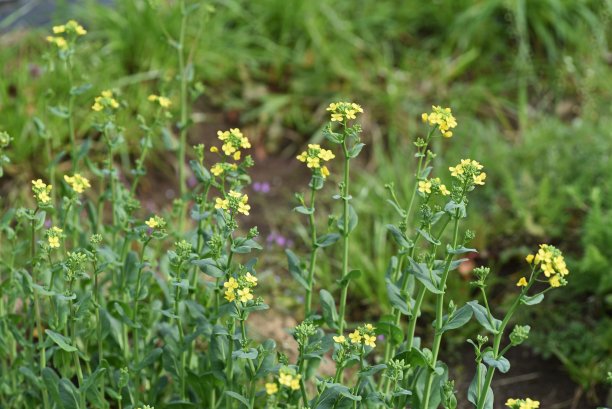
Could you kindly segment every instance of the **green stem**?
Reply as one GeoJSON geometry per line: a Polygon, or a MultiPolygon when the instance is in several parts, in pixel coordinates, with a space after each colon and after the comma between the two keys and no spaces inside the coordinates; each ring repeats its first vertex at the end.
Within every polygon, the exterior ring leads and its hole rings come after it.
{"type": "MultiPolygon", "coordinates": [[[[453,257],[452,253],[447,255],[446,263],[440,283],[439,289],[443,293],[436,295],[436,312],[435,331],[432,352],[432,360],[431,364],[435,367],[439,352],[443,333],[442,329],[443,321],[444,303],[445,287],[453,257]]],[[[433,384],[434,372],[430,371],[429,373],[423,400],[425,409],[429,407],[429,401],[433,384]]],[[[459,220],[459,212],[457,209],[455,213],[455,218],[453,238],[453,248],[456,248],[458,240],[459,220]]]]}
{"type": "MultiPolygon", "coordinates": [[[[79,389],[82,390],[83,383],[83,379],[84,379],[81,365],[79,356],[78,354],[77,339],[76,320],[75,318],[74,303],[72,299],[69,301],[69,305],[71,324],[71,337],[73,345],[77,350],[73,354],[75,366],[76,366],[79,389]]],[[[80,392],[81,407],[85,407],[85,398],[84,393],[80,392]]],[[[72,295],[73,291],[74,280],[71,280],[69,290],[72,295]]]]}
{"type": "MultiPolygon", "coordinates": [[[[184,0],[180,0],[181,24],[177,51],[178,55],[180,82],[180,124],[179,147],[179,154],[178,161],[180,198],[183,200],[186,193],[185,155],[187,139],[188,104],[187,95],[187,77],[186,73],[184,49],[185,45],[185,35],[187,23],[187,14],[184,0]]],[[[179,226],[179,231],[183,231],[183,226],[184,220],[183,215],[185,207],[184,202],[181,208],[179,226]]]]}
{"type": "Polygon", "coordinates": [[[311,251],[309,264],[308,281],[308,288],[306,292],[306,296],[305,317],[307,318],[311,315],[312,301],[312,296],[314,281],[314,276],[316,264],[317,252],[318,248],[317,243],[317,237],[314,213],[315,207],[315,199],[316,191],[314,183],[312,183],[310,199],[310,208],[309,221],[311,241],[311,251]]]}
{"type": "MultiPolygon", "coordinates": [[[[174,308],[174,312],[176,323],[178,327],[179,335],[179,344],[180,356],[181,364],[179,378],[180,376],[180,394],[183,401],[186,399],[186,390],[185,367],[185,359],[186,357],[184,349],[184,332],[182,324],[182,321],[179,316],[179,304],[180,288],[178,285],[175,287],[174,308]]],[[[178,278],[180,281],[180,273],[182,266],[182,262],[178,267],[178,278]]]]}
{"type": "MultiPolygon", "coordinates": [[[[99,274],[96,261],[94,261],[94,293],[96,316],[96,336],[97,340],[98,360],[98,366],[101,367],[103,360],[103,353],[102,326],[100,312],[100,297],[99,278],[99,274]]],[[[103,381],[100,386],[100,392],[103,399],[105,395],[105,382],[103,381]]]]}
{"type": "Polygon", "coordinates": [[[66,61],[66,66],[67,74],[69,82],[69,88],[68,117],[68,121],[71,150],[72,172],[73,174],[77,171],[78,153],[77,155],[76,136],[73,114],[74,108],[75,97],[72,93],[73,84],[72,59],[69,57],[66,61]]]}
{"type": "MultiPolygon", "coordinates": [[[[234,342],[235,322],[235,318],[232,318],[230,322],[229,332],[228,349],[228,353],[226,367],[227,388],[228,392],[233,390],[233,354],[234,342]]],[[[232,404],[231,400],[226,397],[226,409],[232,409],[232,404]]]]}
{"type": "MultiPolygon", "coordinates": [[[[343,189],[342,195],[343,205],[343,229],[342,233],[343,239],[343,248],[342,271],[341,279],[344,279],[348,273],[349,240],[350,233],[349,228],[349,186],[350,158],[345,138],[343,142],[342,146],[345,159],[344,164],[343,189]]],[[[345,325],[345,312],[348,290],[348,281],[342,285],[339,313],[338,335],[342,335],[345,325]]]]}

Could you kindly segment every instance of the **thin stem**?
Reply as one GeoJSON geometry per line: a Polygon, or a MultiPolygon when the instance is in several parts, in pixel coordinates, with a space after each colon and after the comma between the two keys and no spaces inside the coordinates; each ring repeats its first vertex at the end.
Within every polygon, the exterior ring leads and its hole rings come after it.
{"type": "MultiPolygon", "coordinates": [[[[344,279],[348,273],[349,240],[350,233],[349,224],[349,184],[350,180],[349,176],[350,168],[350,158],[345,138],[343,142],[342,146],[345,159],[344,164],[343,189],[342,193],[343,207],[343,229],[342,233],[343,239],[343,250],[342,273],[341,278],[344,279]]],[[[345,325],[345,312],[348,290],[348,282],[345,282],[342,287],[339,314],[339,326],[338,334],[342,335],[345,325]]]]}
{"type": "MultiPolygon", "coordinates": [[[[185,161],[187,137],[188,119],[187,77],[184,52],[185,42],[185,35],[187,24],[187,14],[184,0],[180,0],[181,24],[177,50],[178,56],[180,83],[180,126],[178,167],[179,165],[179,180],[180,198],[184,200],[186,189],[185,161]]],[[[179,226],[179,231],[183,230],[184,217],[182,217],[185,209],[184,203],[181,207],[179,226]]]]}
{"type": "MultiPolygon", "coordinates": [[[[182,324],[182,321],[179,316],[179,304],[180,288],[178,285],[175,287],[174,308],[174,312],[176,323],[178,327],[179,333],[179,341],[180,357],[181,361],[180,374],[180,391],[181,399],[184,400],[186,399],[186,390],[185,367],[185,362],[184,339],[184,332],[182,324]]],[[[178,278],[180,281],[180,273],[182,266],[182,261],[178,267],[178,278]]]]}
{"type": "Polygon", "coordinates": [[[311,241],[311,251],[308,276],[308,288],[306,292],[306,296],[305,317],[307,318],[311,315],[312,301],[312,296],[314,281],[314,276],[316,264],[317,252],[318,248],[317,243],[317,236],[314,213],[315,207],[315,199],[316,191],[315,184],[312,183],[310,199],[310,208],[309,221],[311,241]]]}

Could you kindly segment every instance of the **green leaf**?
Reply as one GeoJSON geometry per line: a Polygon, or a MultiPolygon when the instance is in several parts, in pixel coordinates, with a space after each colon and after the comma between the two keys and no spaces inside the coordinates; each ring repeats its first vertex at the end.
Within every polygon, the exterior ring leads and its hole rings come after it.
{"type": "Polygon", "coordinates": [[[60,348],[67,352],[74,352],[78,349],[71,345],[71,340],[58,333],[55,332],[48,329],[46,329],[45,332],[60,348]]]}
{"type": "Polygon", "coordinates": [[[331,234],[326,234],[319,237],[317,239],[316,243],[317,247],[321,247],[322,248],[327,247],[333,244],[339,240],[340,236],[339,234],[335,233],[329,233],[331,234]]]}
{"type": "Polygon", "coordinates": [[[403,232],[397,227],[396,226],[391,224],[387,224],[386,227],[391,233],[394,240],[398,245],[404,248],[410,248],[414,247],[414,243],[405,236],[403,232]]]}
{"type": "Polygon", "coordinates": [[[67,109],[64,107],[54,106],[50,106],[48,109],[53,115],[63,119],[65,119],[69,118],[69,114],[67,109]]]}
{"type": "Polygon", "coordinates": [[[526,305],[534,305],[538,304],[542,302],[544,298],[544,294],[541,293],[534,296],[523,296],[520,302],[526,305]]]}
{"type": "MultiPolygon", "coordinates": [[[[478,403],[478,395],[484,386],[487,369],[484,364],[480,363],[478,366],[476,373],[468,389],[468,401],[472,403],[475,407],[478,403]],[[477,382],[480,377],[480,383],[477,382]]],[[[483,409],[493,409],[493,402],[494,398],[493,391],[490,386],[486,393],[485,401],[483,409]]]]}
{"type": "Polygon", "coordinates": [[[239,401],[243,404],[248,408],[250,407],[250,405],[248,401],[244,396],[232,391],[226,391],[225,393],[229,396],[239,401]]]}
{"type": "Polygon", "coordinates": [[[358,376],[361,377],[368,377],[373,375],[378,372],[387,368],[387,364],[377,364],[379,365],[370,366],[360,371],[359,372],[358,376]]]}
{"type": "Polygon", "coordinates": [[[87,83],[87,84],[82,85],[77,87],[72,87],[70,90],[70,95],[74,95],[75,96],[81,95],[88,91],[88,90],[92,88],[92,84],[87,83]]]}
{"type": "Polygon", "coordinates": [[[392,305],[404,315],[412,316],[409,306],[404,296],[402,296],[400,289],[387,277],[386,282],[387,294],[392,305]]]}
{"type": "Polygon", "coordinates": [[[68,380],[62,377],[59,384],[59,394],[63,409],[78,409],[80,408],[77,388],[68,380]]]}
{"type": "Polygon", "coordinates": [[[435,239],[427,232],[421,229],[417,229],[417,232],[424,238],[429,242],[435,245],[439,246],[441,243],[439,240],[435,239]]]}
{"type": "Polygon", "coordinates": [[[304,206],[297,206],[292,210],[305,215],[310,215],[314,213],[314,208],[308,208],[304,206]]]}
{"type": "Polygon", "coordinates": [[[240,349],[232,353],[232,357],[235,359],[241,358],[242,359],[256,359],[258,355],[258,351],[253,348],[247,349],[249,350],[240,349]]]}
{"type": "Polygon", "coordinates": [[[364,143],[357,143],[349,150],[348,155],[350,158],[354,158],[357,157],[365,145],[364,143]]]}
{"type": "Polygon", "coordinates": [[[134,369],[137,372],[139,372],[146,368],[153,366],[153,365],[159,358],[162,355],[163,351],[161,348],[154,348],[139,364],[138,362],[134,369]]]}
{"type": "Polygon", "coordinates": [[[418,263],[411,257],[409,257],[410,267],[409,271],[431,292],[435,294],[441,294],[444,292],[438,289],[440,280],[435,271],[430,271],[425,263],[418,263]]]}
{"type": "Polygon", "coordinates": [[[420,349],[414,347],[408,351],[404,351],[398,354],[394,358],[394,360],[404,360],[405,363],[413,367],[429,367],[429,360],[420,349]]]}
{"type": "Polygon", "coordinates": [[[200,182],[203,183],[209,183],[211,180],[211,175],[209,171],[197,161],[195,160],[190,160],[189,164],[194,173],[195,178],[200,182]]]}
{"type": "Polygon", "coordinates": [[[443,333],[444,332],[450,330],[459,328],[466,324],[471,318],[473,314],[473,309],[469,305],[465,305],[459,309],[451,316],[449,320],[445,322],[441,329],[443,333]]]}
{"type": "Polygon", "coordinates": [[[510,362],[506,358],[502,356],[496,359],[495,358],[493,353],[491,350],[487,350],[483,355],[483,359],[486,364],[493,367],[497,369],[502,373],[508,372],[510,368],[510,362]]]}
{"type": "Polygon", "coordinates": [[[42,369],[42,375],[43,381],[49,394],[54,402],[59,406],[61,406],[61,402],[59,392],[59,385],[60,379],[54,370],[47,367],[42,369]]]}
{"type": "Polygon", "coordinates": [[[288,267],[289,271],[292,276],[304,289],[308,290],[309,286],[304,276],[304,273],[300,265],[300,261],[298,257],[290,250],[286,248],[285,252],[287,256],[288,263],[288,267]]]}
{"type": "Polygon", "coordinates": [[[325,321],[330,328],[335,329],[337,326],[338,316],[336,308],[335,301],[332,295],[326,290],[322,289],[319,294],[323,310],[323,316],[325,321]]]}
{"type": "Polygon", "coordinates": [[[356,270],[351,270],[345,277],[339,280],[338,281],[338,282],[340,286],[344,286],[348,285],[349,282],[360,277],[361,275],[361,270],[360,270],[354,269],[356,270]]]}
{"type": "Polygon", "coordinates": [[[478,322],[487,330],[492,333],[497,334],[499,329],[501,325],[501,321],[492,317],[492,321],[489,320],[488,314],[486,309],[476,301],[471,301],[466,304],[471,307],[478,322]]]}
{"type": "Polygon", "coordinates": [[[198,266],[201,271],[205,274],[210,276],[214,278],[219,278],[224,277],[225,273],[218,267],[216,262],[211,258],[205,258],[207,259],[195,260],[191,263],[198,266]]]}
{"type": "Polygon", "coordinates": [[[456,255],[457,254],[461,254],[473,252],[479,252],[475,249],[471,248],[467,248],[463,246],[458,247],[453,249],[453,247],[449,245],[447,245],[447,253],[456,255]]]}
{"type": "Polygon", "coordinates": [[[38,389],[42,389],[42,384],[39,379],[30,368],[21,366],[19,369],[19,372],[38,389]]]}
{"type": "Polygon", "coordinates": [[[377,322],[376,327],[378,334],[383,334],[391,339],[387,342],[392,342],[396,345],[400,344],[403,340],[404,336],[403,330],[399,326],[395,325],[394,320],[395,320],[394,316],[388,315],[383,317],[377,322]]]}

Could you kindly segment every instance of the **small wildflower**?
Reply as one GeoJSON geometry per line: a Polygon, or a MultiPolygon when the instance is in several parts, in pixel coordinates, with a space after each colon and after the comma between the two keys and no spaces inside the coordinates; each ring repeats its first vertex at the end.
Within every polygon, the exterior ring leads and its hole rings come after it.
{"type": "Polygon", "coordinates": [[[336,122],[341,122],[346,119],[347,120],[351,120],[356,119],[356,114],[364,112],[361,106],[355,103],[345,102],[337,102],[335,103],[330,103],[327,109],[331,114],[331,121],[336,122]]]}
{"type": "Polygon", "coordinates": [[[170,108],[172,104],[171,100],[169,98],[152,94],[147,97],[148,101],[156,103],[161,107],[164,108],[170,108]]]}
{"type": "Polygon", "coordinates": [[[427,194],[431,193],[431,189],[432,185],[430,181],[419,181],[418,184],[418,191],[422,193],[427,193],[427,194]]]}
{"type": "Polygon", "coordinates": [[[217,131],[218,139],[224,142],[221,148],[226,156],[232,156],[236,160],[240,160],[240,149],[247,149],[252,147],[249,141],[242,133],[238,128],[233,128],[228,131],[217,131]]]}
{"type": "Polygon", "coordinates": [[[245,276],[246,281],[253,285],[253,286],[257,286],[258,279],[249,272],[247,272],[247,274],[245,276]]]}
{"type": "Polygon", "coordinates": [[[340,336],[333,336],[334,343],[335,342],[339,344],[342,344],[346,342],[346,338],[342,335],[338,335],[340,336]]]}
{"type": "Polygon", "coordinates": [[[162,229],[165,227],[166,223],[164,219],[159,216],[155,215],[151,217],[144,223],[150,228],[153,229],[162,229]]]}
{"type": "Polygon", "coordinates": [[[349,334],[349,337],[351,341],[351,343],[360,343],[362,339],[362,335],[360,334],[359,330],[355,330],[353,333],[349,334]]]}
{"type": "Polygon", "coordinates": [[[421,119],[426,122],[433,126],[437,126],[443,136],[448,138],[452,137],[453,134],[451,130],[457,126],[457,122],[452,113],[450,108],[443,108],[439,106],[432,106],[432,112],[428,114],[424,112],[421,116],[421,119]]]}
{"type": "Polygon", "coordinates": [[[275,383],[266,383],[265,385],[266,393],[269,395],[273,395],[277,393],[278,391],[278,385],[275,383]]]}
{"type": "Polygon", "coordinates": [[[561,251],[551,245],[543,244],[535,255],[529,254],[526,259],[529,263],[540,267],[540,269],[548,280],[551,287],[559,287],[567,284],[567,281],[564,277],[569,274],[569,271],[561,251]]]}
{"type": "Polygon", "coordinates": [[[91,187],[89,180],[77,173],[72,176],[64,175],[64,179],[69,186],[77,193],[83,193],[84,190],[91,187]]]}
{"type": "Polygon", "coordinates": [[[93,111],[98,112],[102,111],[106,109],[109,110],[115,110],[119,108],[119,104],[110,90],[101,91],[101,95],[95,98],[94,103],[91,108],[93,111]]]}
{"type": "Polygon", "coordinates": [[[517,283],[516,286],[520,287],[524,287],[528,285],[528,283],[525,277],[521,277],[517,283]]]}
{"type": "Polygon", "coordinates": [[[318,144],[309,144],[308,149],[297,156],[297,159],[302,162],[306,163],[308,168],[315,169],[319,169],[321,166],[321,161],[329,161],[335,158],[335,155],[329,150],[324,149],[318,144]]]}
{"type": "Polygon", "coordinates": [[[226,198],[222,199],[220,198],[216,198],[215,203],[215,208],[230,211],[241,213],[248,216],[251,208],[248,202],[248,195],[238,192],[231,190],[228,194],[226,198]]]}
{"type": "Polygon", "coordinates": [[[506,406],[512,409],[537,409],[540,407],[540,403],[541,402],[532,400],[529,398],[525,398],[527,399],[508,399],[506,402],[506,406]]]}
{"type": "Polygon", "coordinates": [[[60,246],[60,239],[63,238],[63,230],[60,228],[55,226],[53,227],[47,231],[47,237],[48,243],[50,248],[59,248],[60,246]]]}
{"type": "Polygon", "coordinates": [[[364,344],[364,345],[369,346],[373,348],[375,348],[376,344],[375,345],[376,338],[374,335],[370,335],[364,334],[363,338],[364,344]]]}
{"type": "Polygon", "coordinates": [[[50,193],[52,189],[52,185],[48,185],[44,183],[41,179],[37,179],[32,181],[32,188],[34,195],[35,199],[36,199],[39,206],[48,205],[51,200],[50,193]]]}
{"type": "Polygon", "coordinates": [[[527,255],[525,259],[526,259],[527,263],[532,264],[532,263],[534,260],[534,255],[532,254],[528,254],[530,255],[527,255]]]}
{"type": "Polygon", "coordinates": [[[241,302],[245,303],[253,299],[253,295],[251,292],[250,288],[244,288],[238,290],[237,294],[240,299],[241,302]]]}
{"type": "Polygon", "coordinates": [[[69,49],[68,48],[68,44],[66,40],[62,37],[52,36],[46,36],[46,41],[50,43],[55,45],[58,49],[63,50],[69,49]]]}

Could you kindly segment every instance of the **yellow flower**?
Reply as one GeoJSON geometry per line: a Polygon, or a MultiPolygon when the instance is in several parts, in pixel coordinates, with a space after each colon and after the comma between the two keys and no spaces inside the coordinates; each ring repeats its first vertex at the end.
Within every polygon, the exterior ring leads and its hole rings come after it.
{"type": "Polygon", "coordinates": [[[343,115],[339,113],[333,113],[331,116],[331,120],[334,121],[339,122],[343,120],[343,115]]]}
{"type": "Polygon", "coordinates": [[[549,279],[549,283],[551,286],[552,287],[560,287],[561,285],[561,277],[558,275],[554,275],[549,279]]]}
{"type": "Polygon", "coordinates": [[[234,290],[230,289],[229,289],[227,290],[226,290],[224,298],[229,302],[233,302],[236,298],[236,296],[234,290]]]}
{"type": "Polygon", "coordinates": [[[48,239],[49,247],[54,248],[59,248],[60,244],[59,241],[59,237],[51,237],[51,235],[48,239]]]}
{"type": "Polygon", "coordinates": [[[210,152],[215,153],[217,153],[219,151],[217,147],[216,146],[212,146],[210,149],[210,152]]]}
{"type": "Polygon", "coordinates": [[[528,254],[530,255],[527,255],[525,259],[526,259],[527,263],[532,264],[532,263],[534,260],[534,255],[532,254],[528,254]]]}
{"type": "Polygon", "coordinates": [[[546,277],[550,277],[550,276],[555,274],[555,271],[551,263],[542,263],[541,268],[544,273],[546,277]]]}
{"type": "Polygon", "coordinates": [[[46,41],[54,45],[61,50],[65,50],[68,48],[68,44],[66,40],[62,37],[60,37],[46,36],[46,41]]]}
{"type": "Polygon", "coordinates": [[[228,210],[229,208],[229,200],[225,199],[217,198],[215,200],[215,208],[218,209],[228,210]]]}
{"type": "Polygon", "coordinates": [[[356,113],[363,113],[363,110],[361,106],[355,103],[343,102],[337,102],[335,103],[331,103],[326,110],[331,112],[331,120],[334,122],[340,122],[345,119],[349,120],[356,119],[356,113]]]}
{"type": "Polygon", "coordinates": [[[458,177],[458,176],[463,174],[464,172],[463,167],[460,165],[458,165],[454,167],[449,167],[449,171],[451,171],[451,175],[454,177],[458,177]]]}
{"type": "Polygon", "coordinates": [[[291,386],[291,383],[293,379],[293,377],[291,374],[283,372],[280,372],[279,377],[279,383],[282,385],[289,387],[291,386]]]}
{"type": "Polygon", "coordinates": [[[93,111],[99,112],[105,109],[115,110],[119,107],[119,103],[114,99],[112,91],[108,90],[102,91],[100,96],[94,98],[94,103],[91,107],[93,111]]]}
{"type": "Polygon", "coordinates": [[[527,399],[508,399],[506,402],[506,406],[512,409],[537,409],[540,407],[540,403],[541,402],[532,400],[529,398],[525,398],[527,399]]]}
{"type": "Polygon", "coordinates": [[[342,335],[338,335],[340,336],[333,336],[334,343],[335,342],[341,344],[345,343],[346,342],[346,338],[342,335]]]}
{"type": "Polygon", "coordinates": [[[63,230],[60,228],[55,226],[53,227],[47,231],[47,235],[48,243],[50,248],[59,248],[60,246],[60,240],[63,236],[63,230]]]}
{"type": "Polygon", "coordinates": [[[528,285],[528,283],[525,277],[521,277],[517,283],[516,285],[519,287],[523,287],[528,285]]]}
{"type": "Polygon", "coordinates": [[[72,176],[64,175],[64,179],[69,186],[77,193],[83,193],[84,190],[91,187],[89,180],[77,173],[72,176]]]}
{"type": "Polygon", "coordinates": [[[278,392],[278,385],[275,383],[266,383],[265,386],[266,392],[268,395],[272,395],[278,392]]]}
{"type": "Polygon", "coordinates": [[[52,185],[48,185],[44,183],[41,179],[37,179],[32,181],[32,188],[34,196],[37,201],[39,206],[41,205],[45,205],[49,203],[51,199],[50,195],[49,195],[52,189],[52,185]]]}
{"type": "Polygon", "coordinates": [[[251,147],[251,145],[248,139],[242,133],[238,128],[233,128],[228,131],[217,131],[218,139],[224,142],[222,149],[226,156],[233,156],[237,161],[240,157],[240,154],[235,153],[241,149],[247,149],[251,147]]]}
{"type": "Polygon", "coordinates": [[[432,185],[430,181],[419,181],[418,186],[418,188],[419,192],[424,193],[431,193],[431,189],[432,185]]]}
{"type": "Polygon", "coordinates": [[[247,272],[247,274],[245,276],[246,281],[250,283],[254,286],[256,286],[258,281],[258,278],[254,276],[249,272],[247,272]]]}
{"type": "Polygon", "coordinates": [[[40,179],[38,179],[32,181],[33,188],[39,189],[43,189],[46,188],[46,184],[40,179]]]}
{"type": "Polygon", "coordinates": [[[240,160],[241,156],[241,151],[235,151],[233,155],[233,159],[237,161],[240,160]]]}
{"type": "Polygon", "coordinates": [[[374,331],[375,329],[376,328],[372,326],[374,325],[367,323],[369,324],[365,324],[364,328],[368,331],[374,331]]]}
{"type": "Polygon", "coordinates": [[[212,172],[214,176],[218,176],[222,174],[224,171],[224,170],[221,164],[219,163],[216,164],[212,166],[214,167],[211,167],[211,172],[212,172]]]}
{"type": "Polygon", "coordinates": [[[154,217],[152,217],[145,222],[145,223],[148,227],[153,228],[157,227],[158,225],[158,224],[154,217]]]}
{"type": "Polygon", "coordinates": [[[153,94],[152,94],[147,97],[148,101],[153,102],[157,102],[158,105],[163,108],[168,108],[170,107],[172,103],[170,99],[166,97],[160,96],[153,94]]]}
{"type": "Polygon", "coordinates": [[[478,185],[483,185],[485,184],[484,180],[486,179],[486,173],[483,172],[478,175],[475,175],[474,178],[474,183],[478,185]]]}
{"type": "Polygon", "coordinates": [[[65,24],[64,28],[67,33],[73,33],[79,35],[77,36],[82,36],[86,34],[87,32],[78,22],[74,20],[70,20],[65,24]]]}
{"type": "Polygon", "coordinates": [[[53,33],[56,34],[60,34],[65,32],[66,30],[66,29],[65,25],[61,25],[57,26],[54,26],[52,29],[53,33]]]}
{"type": "Polygon", "coordinates": [[[301,375],[299,374],[294,377],[293,378],[290,384],[290,388],[293,390],[299,390],[300,388],[300,383],[301,375]]]}
{"type": "Polygon", "coordinates": [[[375,343],[376,338],[374,335],[370,335],[364,334],[363,338],[364,344],[364,345],[369,346],[373,348],[375,348],[376,344],[375,343]]]}
{"type": "Polygon", "coordinates": [[[250,288],[244,288],[238,290],[238,296],[241,302],[245,303],[253,299],[253,295],[251,292],[250,288]]]}
{"type": "Polygon", "coordinates": [[[440,192],[443,196],[447,196],[450,195],[450,192],[444,184],[442,184],[439,186],[440,192]]]}
{"type": "Polygon", "coordinates": [[[349,337],[352,343],[358,343],[361,341],[362,337],[362,336],[358,330],[355,330],[353,333],[349,334],[349,337]]]}
{"type": "Polygon", "coordinates": [[[238,288],[239,286],[237,281],[232,277],[230,277],[229,280],[224,283],[224,287],[230,289],[228,290],[233,290],[238,288]]]}
{"type": "Polygon", "coordinates": [[[424,112],[421,116],[421,119],[425,122],[429,122],[429,124],[438,128],[443,136],[448,138],[452,136],[453,134],[451,130],[457,126],[457,122],[452,113],[450,108],[443,108],[439,106],[432,106],[432,112],[428,114],[424,112]]]}
{"type": "Polygon", "coordinates": [[[326,179],[330,174],[329,170],[326,166],[322,166],[321,169],[321,174],[324,179],[326,179]]]}

